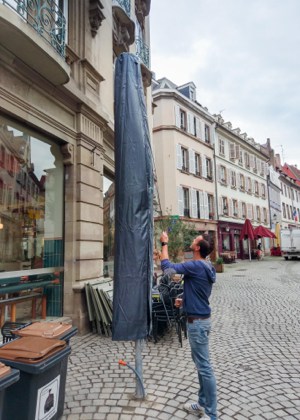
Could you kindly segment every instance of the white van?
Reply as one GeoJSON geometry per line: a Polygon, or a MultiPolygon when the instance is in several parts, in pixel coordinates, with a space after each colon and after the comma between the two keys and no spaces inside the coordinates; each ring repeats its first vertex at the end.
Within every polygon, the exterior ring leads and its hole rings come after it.
{"type": "Polygon", "coordinates": [[[281,248],[282,254],[286,260],[294,258],[300,258],[300,229],[296,228],[288,228],[290,229],[285,229],[281,230],[281,248]]]}

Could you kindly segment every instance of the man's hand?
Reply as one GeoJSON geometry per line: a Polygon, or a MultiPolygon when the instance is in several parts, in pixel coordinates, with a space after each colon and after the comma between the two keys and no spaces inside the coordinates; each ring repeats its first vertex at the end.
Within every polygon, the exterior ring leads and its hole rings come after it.
{"type": "Polygon", "coordinates": [[[181,298],[176,298],[175,300],[175,304],[174,304],[176,308],[181,308],[183,303],[183,299],[181,298]]]}
{"type": "Polygon", "coordinates": [[[163,242],[168,242],[169,240],[167,232],[163,231],[160,237],[160,241],[163,242]]]}

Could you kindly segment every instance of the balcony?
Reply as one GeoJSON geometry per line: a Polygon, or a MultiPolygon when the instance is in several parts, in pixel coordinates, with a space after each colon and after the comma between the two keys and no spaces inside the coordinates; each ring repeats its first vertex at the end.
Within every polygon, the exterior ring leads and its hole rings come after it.
{"type": "Polygon", "coordinates": [[[0,0],[0,44],[31,68],[55,85],[60,85],[68,82],[69,78],[70,70],[65,61],[65,42],[66,22],[65,18],[54,0],[47,0],[31,2],[27,2],[18,0],[0,0]]]}
{"type": "Polygon", "coordinates": [[[134,43],[135,37],[135,25],[133,21],[130,17],[131,9],[131,0],[113,0],[112,5],[113,18],[114,22],[113,29],[113,33],[114,51],[117,56],[123,52],[129,52],[129,46],[134,43]]]}
{"type": "Polygon", "coordinates": [[[144,42],[142,38],[138,37],[136,39],[136,54],[140,59],[144,65],[148,68],[150,67],[150,53],[149,48],[144,42]]]}

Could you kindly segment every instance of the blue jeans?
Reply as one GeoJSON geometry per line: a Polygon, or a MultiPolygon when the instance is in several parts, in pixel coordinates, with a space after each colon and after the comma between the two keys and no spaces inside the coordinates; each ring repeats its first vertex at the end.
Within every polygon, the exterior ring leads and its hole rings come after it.
{"type": "Polygon", "coordinates": [[[210,362],[209,353],[209,335],[211,328],[211,318],[203,320],[195,320],[191,323],[187,324],[188,335],[191,348],[192,358],[197,368],[200,387],[199,392],[198,403],[205,408],[205,412],[209,416],[211,420],[217,420],[217,392],[215,375],[210,362]]]}

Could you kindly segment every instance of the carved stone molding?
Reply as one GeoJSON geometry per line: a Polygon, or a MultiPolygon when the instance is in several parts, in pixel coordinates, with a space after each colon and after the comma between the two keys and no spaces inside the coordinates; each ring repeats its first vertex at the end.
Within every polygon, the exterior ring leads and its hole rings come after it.
{"type": "Polygon", "coordinates": [[[65,144],[60,147],[62,155],[63,155],[63,164],[66,165],[73,165],[74,163],[74,148],[72,144],[68,143],[66,144],[65,144]]]}
{"type": "Polygon", "coordinates": [[[105,18],[104,14],[103,14],[102,10],[104,7],[101,1],[99,0],[90,0],[89,3],[89,21],[90,21],[92,37],[95,37],[99,28],[100,27],[102,22],[105,18]]]}

